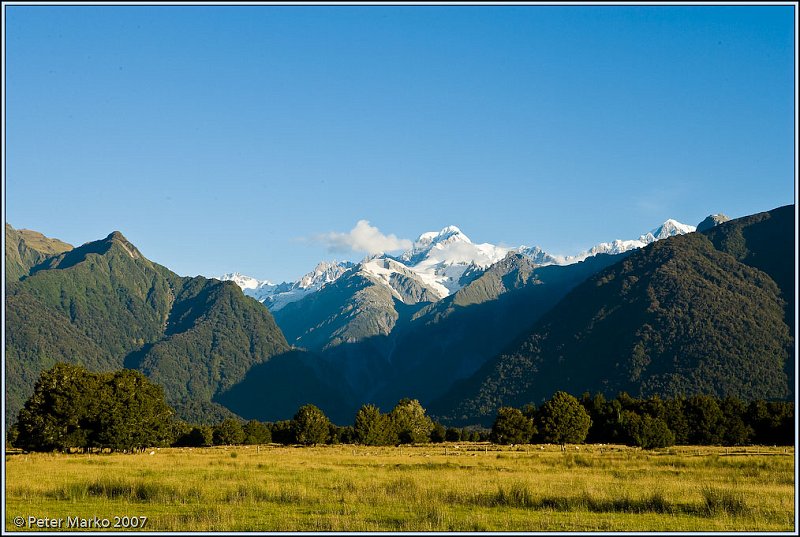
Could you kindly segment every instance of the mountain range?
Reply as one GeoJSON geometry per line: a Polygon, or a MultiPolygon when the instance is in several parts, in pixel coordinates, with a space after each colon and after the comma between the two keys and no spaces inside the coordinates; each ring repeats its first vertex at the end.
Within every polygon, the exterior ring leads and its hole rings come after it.
{"type": "MultiPolygon", "coordinates": [[[[518,253],[527,257],[539,266],[572,264],[599,254],[617,254],[643,247],[658,240],[695,231],[695,227],[670,219],[634,240],[616,240],[599,244],[583,252],[569,256],[549,254],[537,246],[510,248],[487,243],[475,244],[456,226],[449,225],[438,232],[434,231],[422,233],[410,249],[397,256],[384,254],[368,257],[359,264],[365,273],[383,280],[386,285],[394,289],[394,279],[414,279],[416,284],[432,294],[428,298],[433,301],[443,298],[461,289],[473,276],[502,259],[510,253],[518,253]]],[[[294,282],[275,284],[268,280],[260,280],[235,272],[218,277],[224,281],[234,281],[248,295],[262,302],[273,312],[320,290],[323,285],[333,282],[356,265],[350,262],[324,261],[317,265],[315,269],[294,282]]]]}
{"type": "Polygon", "coordinates": [[[655,395],[671,397],[698,393],[754,399],[786,399],[792,395],[793,336],[784,318],[795,286],[782,276],[791,264],[789,233],[781,232],[786,238],[769,245],[753,237],[772,234],[764,229],[788,222],[789,207],[753,219],[733,222],[704,232],[672,237],[631,253],[625,260],[601,270],[575,288],[504,351],[431,405],[432,411],[455,422],[476,420],[489,423],[500,406],[519,406],[532,402],[539,405],[557,389],[576,394],[598,391],[613,394],[625,391],[640,397],[655,395]],[[755,255],[735,257],[730,237],[751,237],[735,245],[755,255]]]}
{"type": "Polygon", "coordinates": [[[537,247],[510,248],[473,242],[455,225],[421,235],[406,253],[370,256],[358,263],[322,263],[298,281],[275,284],[233,273],[218,279],[181,277],[146,258],[119,232],[76,248],[34,232],[6,227],[6,337],[7,419],[12,423],[41,371],[58,361],[77,363],[95,371],[136,368],[164,387],[168,400],[183,419],[204,423],[232,415],[263,420],[288,419],[301,404],[314,403],[338,423],[348,423],[360,405],[369,402],[386,409],[404,397],[418,398],[439,420],[454,424],[489,423],[499,406],[540,402],[557,390],[603,392],[612,396],[622,389],[636,396],[706,393],[747,398],[791,398],[794,372],[794,205],[738,219],[713,214],[696,228],[671,220],[634,240],[614,240],[573,256],[554,256],[537,247]]]}

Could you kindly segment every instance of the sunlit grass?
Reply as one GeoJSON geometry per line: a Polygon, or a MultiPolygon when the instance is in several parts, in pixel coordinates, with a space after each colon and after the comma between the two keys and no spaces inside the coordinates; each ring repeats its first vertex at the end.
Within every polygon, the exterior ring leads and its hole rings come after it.
{"type": "Polygon", "coordinates": [[[153,455],[96,454],[88,455],[28,454],[7,456],[6,530],[15,531],[14,516],[55,518],[80,517],[148,516],[146,530],[157,531],[538,531],[543,530],[608,531],[789,531],[794,529],[794,452],[792,448],[738,448],[674,448],[648,452],[620,446],[574,446],[564,453],[556,446],[525,446],[505,447],[464,443],[418,447],[323,446],[307,448],[273,446],[196,449],[160,449],[153,455]]]}

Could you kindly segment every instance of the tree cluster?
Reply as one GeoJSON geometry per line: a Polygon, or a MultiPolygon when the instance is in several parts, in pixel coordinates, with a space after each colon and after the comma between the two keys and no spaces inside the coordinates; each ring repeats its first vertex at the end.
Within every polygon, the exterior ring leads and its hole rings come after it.
{"type": "Polygon", "coordinates": [[[320,444],[357,443],[367,445],[394,445],[406,443],[444,442],[448,436],[467,439],[469,432],[465,435],[458,429],[447,430],[440,424],[433,423],[417,400],[402,399],[389,414],[384,414],[372,404],[364,404],[356,414],[353,425],[344,427],[333,424],[318,407],[308,404],[299,408],[292,420],[263,423],[253,420],[244,425],[235,419],[227,419],[215,426],[183,426],[184,430],[176,440],[176,445],[199,446],[230,444],[272,443],[313,445],[320,444]],[[255,430],[263,432],[254,435],[255,430]],[[256,441],[263,438],[263,442],[256,441]]]}
{"type": "Polygon", "coordinates": [[[587,392],[582,398],[581,402],[591,416],[593,423],[587,438],[588,442],[613,442],[646,447],[663,447],[671,445],[724,445],[729,446],[753,444],[774,445],[791,445],[794,441],[794,406],[792,402],[755,400],[748,403],[733,397],[719,398],[707,395],[662,399],[656,396],[644,399],[636,399],[623,392],[616,399],[608,400],[601,394],[590,396],[587,392]]]}
{"type": "Polygon", "coordinates": [[[601,394],[584,394],[580,401],[564,392],[558,392],[538,410],[531,404],[520,409],[504,407],[499,410],[492,429],[491,441],[503,444],[538,442],[559,443],[616,443],[642,447],[646,449],[679,445],[722,445],[729,446],[753,444],[790,445],[794,440],[794,408],[791,402],[759,400],[747,403],[733,397],[717,398],[706,395],[698,395],[687,398],[662,399],[658,397],[636,399],[624,393],[609,401],[601,394]]]}
{"type": "Polygon", "coordinates": [[[44,451],[93,448],[117,450],[133,450],[153,446],[165,446],[170,444],[173,437],[173,411],[165,402],[162,388],[152,383],[141,373],[131,370],[123,370],[110,373],[92,373],[78,366],[60,363],[41,374],[33,393],[20,412],[15,430],[15,445],[30,451],[44,451]]]}
{"type": "Polygon", "coordinates": [[[530,403],[521,409],[509,407],[500,408],[492,428],[490,438],[492,442],[502,444],[511,444],[541,442],[562,444],[571,443],[581,443],[586,439],[591,423],[590,417],[583,406],[572,396],[564,392],[556,392],[552,398],[544,403],[539,409],[530,403]]]}

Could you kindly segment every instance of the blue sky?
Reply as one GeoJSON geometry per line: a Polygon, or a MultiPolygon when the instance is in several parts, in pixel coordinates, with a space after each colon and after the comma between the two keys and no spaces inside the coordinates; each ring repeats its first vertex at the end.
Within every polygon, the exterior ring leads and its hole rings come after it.
{"type": "Polygon", "coordinates": [[[235,271],[275,281],[295,279],[323,259],[360,259],[364,252],[331,251],[329,238],[350,231],[361,219],[402,241],[453,223],[477,242],[538,245],[553,253],[571,254],[614,238],[634,238],[669,218],[694,225],[712,212],[738,217],[794,202],[794,6],[483,6],[352,7],[204,6],[6,6],[6,221],[15,227],[34,229],[77,245],[120,230],[151,259],[185,275],[215,275],[235,271]]]}

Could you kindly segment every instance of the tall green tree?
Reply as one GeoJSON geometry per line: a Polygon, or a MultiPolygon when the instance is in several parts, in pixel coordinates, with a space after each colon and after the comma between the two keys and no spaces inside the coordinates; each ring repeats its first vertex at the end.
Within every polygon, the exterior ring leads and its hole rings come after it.
{"type": "Polygon", "coordinates": [[[330,421],[320,409],[312,404],[302,406],[293,417],[293,426],[296,442],[307,445],[320,444],[325,443],[328,439],[330,431],[330,421]]]}
{"type": "Polygon", "coordinates": [[[271,442],[271,433],[267,425],[257,420],[253,419],[245,424],[243,428],[244,434],[244,443],[249,445],[264,444],[271,442]]]}
{"type": "Polygon", "coordinates": [[[534,422],[520,410],[512,407],[501,407],[493,424],[491,432],[490,439],[493,443],[502,444],[519,444],[530,443],[535,430],[534,422]]]}
{"type": "Polygon", "coordinates": [[[397,433],[400,443],[427,443],[430,439],[430,434],[434,427],[432,420],[426,415],[426,411],[416,399],[403,398],[393,409],[390,414],[391,420],[397,433]]]}
{"type": "Polygon", "coordinates": [[[726,397],[720,401],[720,408],[723,414],[723,425],[722,444],[731,446],[749,444],[754,435],[754,431],[752,427],[745,422],[747,415],[747,407],[744,402],[736,398],[730,397],[726,397]]]}
{"type": "Polygon", "coordinates": [[[293,420],[283,420],[271,424],[270,429],[273,442],[279,443],[285,445],[289,445],[296,442],[295,427],[293,420]]]}
{"type": "Polygon", "coordinates": [[[543,404],[539,411],[540,433],[545,441],[559,444],[574,443],[581,443],[586,439],[591,423],[590,416],[584,408],[575,397],[565,392],[559,391],[549,400],[543,404]]]}
{"type": "Polygon", "coordinates": [[[214,428],[213,437],[213,443],[216,445],[236,445],[243,444],[245,440],[245,432],[240,420],[233,418],[226,418],[214,428]]]}
{"type": "Polygon", "coordinates": [[[100,405],[98,399],[98,381],[97,376],[78,366],[62,363],[58,363],[48,370],[42,372],[34,388],[34,392],[19,412],[18,421],[19,432],[16,445],[30,451],[42,451],[61,450],[74,447],[87,447],[97,425],[95,421],[97,409],[100,405]]]}
{"type": "Polygon", "coordinates": [[[684,405],[684,410],[689,428],[688,440],[690,444],[705,445],[721,444],[723,439],[724,416],[716,398],[708,395],[696,395],[687,399],[684,405]]]}
{"type": "Polygon", "coordinates": [[[747,421],[753,428],[755,432],[754,441],[761,444],[790,445],[794,442],[794,405],[790,402],[775,401],[771,402],[761,401],[752,401],[748,407],[747,414],[747,421]]]}
{"type": "Polygon", "coordinates": [[[392,445],[397,443],[397,435],[392,422],[389,416],[381,413],[379,408],[371,404],[365,404],[360,408],[356,414],[354,424],[354,433],[356,442],[365,445],[392,445]]]}
{"type": "Polygon", "coordinates": [[[684,445],[689,443],[689,423],[685,412],[686,402],[685,398],[681,397],[667,400],[664,405],[664,419],[670,429],[675,435],[675,444],[680,445],[684,445]]]}
{"type": "Polygon", "coordinates": [[[444,426],[438,422],[434,422],[434,427],[430,434],[430,441],[433,443],[441,443],[445,441],[446,434],[446,430],[444,426]]]}
{"type": "Polygon", "coordinates": [[[627,443],[647,449],[666,447],[674,445],[675,441],[675,435],[668,427],[665,421],[660,418],[655,418],[648,414],[641,415],[631,410],[626,410],[622,412],[622,418],[621,423],[625,441],[627,443]]]}
{"type": "Polygon", "coordinates": [[[117,450],[167,445],[171,442],[173,433],[172,421],[173,411],[165,401],[163,388],[152,383],[140,372],[131,370],[121,370],[101,377],[97,418],[96,436],[93,442],[97,447],[106,447],[117,450]]]}
{"type": "Polygon", "coordinates": [[[214,430],[210,425],[193,426],[186,432],[180,435],[176,440],[174,445],[178,446],[197,447],[205,447],[213,445],[213,434],[214,430]]]}

